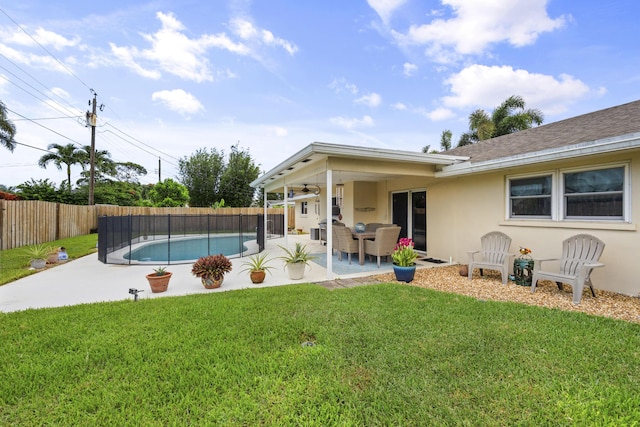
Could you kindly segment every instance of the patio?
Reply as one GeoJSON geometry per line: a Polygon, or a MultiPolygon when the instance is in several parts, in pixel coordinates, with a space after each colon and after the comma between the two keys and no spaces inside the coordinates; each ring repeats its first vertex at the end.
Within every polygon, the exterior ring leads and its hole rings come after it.
{"type": "MultiPolygon", "coordinates": [[[[308,235],[289,235],[288,240],[289,246],[293,246],[298,241],[306,245],[310,252],[319,256],[306,271],[302,280],[290,280],[280,260],[274,259],[270,265],[274,267],[267,276],[263,284],[257,285],[252,284],[247,273],[242,271],[244,259],[232,259],[233,270],[226,275],[222,288],[215,290],[205,289],[197,278],[191,274],[191,264],[182,264],[170,265],[167,269],[173,273],[167,292],[152,294],[145,276],[156,266],[104,264],[97,259],[97,253],[53,267],[0,287],[0,312],[9,312],[34,308],[54,307],[99,302],[133,299],[130,289],[142,290],[137,296],[142,299],[176,296],[199,293],[221,292],[242,289],[284,285],[297,283],[322,282],[327,281],[325,247],[318,241],[311,240],[308,235]]],[[[334,255],[334,279],[349,279],[387,272],[391,272],[391,263],[383,264],[379,270],[375,263],[366,262],[362,267],[356,262],[349,265],[345,258],[341,263],[334,255]]],[[[285,238],[268,240],[266,249],[272,258],[276,258],[283,253],[278,245],[285,245],[285,238]]]]}

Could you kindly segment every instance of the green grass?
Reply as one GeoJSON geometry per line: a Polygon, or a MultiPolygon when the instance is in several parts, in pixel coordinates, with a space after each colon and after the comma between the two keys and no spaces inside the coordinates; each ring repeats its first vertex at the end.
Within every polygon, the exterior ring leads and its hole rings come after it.
{"type": "MultiPolygon", "coordinates": [[[[26,276],[36,273],[37,271],[29,269],[30,258],[26,251],[26,246],[8,250],[0,251],[0,286],[26,276]]],[[[75,259],[87,255],[96,251],[96,246],[98,234],[91,234],[48,242],[46,246],[59,247],[65,247],[70,259],[75,259]]]]}
{"type": "Polygon", "coordinates": [[[105,303],[0,314],[0,425],[148,425],[240,425],[373,426],[404,425],[638,425],[640,418],[640,325],[615,320],[510,303],[489,302],[405,285],[383,284],[332,291],[311,284],[179,297],[105,303]],[[308,340],[315,346],[302,346],[308,340]]]}

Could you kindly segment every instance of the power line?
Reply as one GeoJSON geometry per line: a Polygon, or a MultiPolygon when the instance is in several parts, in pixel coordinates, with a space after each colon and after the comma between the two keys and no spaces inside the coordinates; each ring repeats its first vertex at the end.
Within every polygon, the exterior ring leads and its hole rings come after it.
{"type": "Polygon", "coordinates": [[[35,124],[63,138],[68,140],[81,147],[82,147],[82,144],[62,134],[39,123],[16,112],[7,107],[5,107],[7,111],[8,111],[26,120],[30,121],[35,124]]]}
{"type": "Polygon", "coordinates": [[[76,75],[63,63],[41,44],[18,23],[1,8],[0,7],[0,12],[1,12],[22,31],[47,53],[50,56],[64,68],[68,73],[74,77],[83,85],[87,88],[92,89],[76,75]]]}

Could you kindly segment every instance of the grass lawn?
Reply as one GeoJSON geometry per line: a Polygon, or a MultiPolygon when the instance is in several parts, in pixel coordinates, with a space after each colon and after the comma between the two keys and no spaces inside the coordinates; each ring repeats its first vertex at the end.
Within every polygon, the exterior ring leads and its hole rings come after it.
{"type": "Polygon", "coordinates": [[[381,284],[331,291],[315,285],[298,285],[179,297],[105,303],[0,314],[0,425],[109,425],[294,425],[317,426],[457,425],[639,425],[640,416],[640,325],[615,320],[516,304],[485,301],[398,284],[381,284]]]}
{"type": "MultiPolygon", "coordinates": [[[[26,246],[8,250],[0,251],[0,285],[2,285],[37,272],[30,269],[30,257],[25,253],[26,246]]],[[[97,234],[90,234],[81,236],[63,239],[46,243],[47,245],[55,248],[60,247],[65,247],[70,259],[75,259],[86,255],[96,251],[96,247],[98,236],[97,234]]]]}

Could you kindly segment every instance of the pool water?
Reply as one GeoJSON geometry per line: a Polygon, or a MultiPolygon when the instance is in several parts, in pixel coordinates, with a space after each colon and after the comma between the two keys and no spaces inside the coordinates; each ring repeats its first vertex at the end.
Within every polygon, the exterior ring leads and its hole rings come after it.
{"type": "Polygon", "coordinates": [[[176,261],[184,261],[195,260],[203,256],[211,254],[221,254],[228,256],[239,254],[248,250],[244,243],[250,240],[255,240],[256,236],[242,236],[235,235],[231,236],[225,236],[199,237],[188,239],[176,239],[151,242],[135,249],[123,257],[127,259],[144,262],[153,261],[159,262],[176,261]]]}

